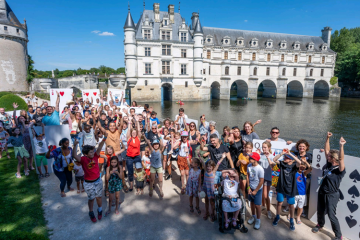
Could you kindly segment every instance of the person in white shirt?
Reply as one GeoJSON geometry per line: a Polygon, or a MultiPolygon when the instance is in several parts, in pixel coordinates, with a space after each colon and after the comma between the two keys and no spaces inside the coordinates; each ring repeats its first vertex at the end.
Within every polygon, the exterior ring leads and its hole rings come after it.
{"type": "Polygon", "coordinates": [[[41,123],[42,129],[42,134],[38,135],[33,127],[33,124],[31,127],[36,154],[35,161],[36,159],[36,165],[38,169],[39,173],[39,179],[42,179],[44,176],[42,172],[41,163],[43,164],[46,174],[45,172],[45,177],[49,177],[50,175],[48,172],[48,162],[46,156],[47,151],[48,153],[48,146],[46,141],[44,123],[41,123]]]}

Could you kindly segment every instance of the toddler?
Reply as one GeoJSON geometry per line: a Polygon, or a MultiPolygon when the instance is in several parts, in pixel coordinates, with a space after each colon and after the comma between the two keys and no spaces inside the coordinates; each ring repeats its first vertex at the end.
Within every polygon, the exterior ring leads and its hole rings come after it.
{"type": "Polygon", "coordinates": [[[150,149],[147,145],[145,148],[145,153],[142,158],[142,163],[144,170],[145,168],[146,178],[146,182],[149,183],[150,183],[150,165],[151,167],[150,160],[150,149]]]}
{"type": "Polygon", "coordinates": [[[191,164],[188,159],[187,161],[190,168],[191,167],[187,181],[186,189],[186,193],[189,197],[190,207],[190,212],[192,213],[194,212],[193,203],[193,197],[195,197],[196,202],[196,206],[195,208],[199,216],[201,213],[199,206],[199,193],[201,190],[201,171],[202,165],[199,159],[197,158],[193,158],[191,164]]]}
{"type": "Polygon", "coordinates": [[[144,190],[144,182],[146,175],[146,174],[142,165],[142,163],[138,162],[135,164],[136,170],[134,176],[136,180],[136,195],[140,195],[139,194],[143,195],[144,193],[143,188],[144,190]],[[141,194],[140,192],[141,190],[141,194]]]}
{"type": "Polygon", "coordinates": [[[83,192],[85,191],[84,186],[84,172],[81,163],[77,161],[75,161],[74,169],[76,184],[77,182],[77,193],[80,194],[80,183],[81,181],[82,188],[81,192],[83,192]]]}

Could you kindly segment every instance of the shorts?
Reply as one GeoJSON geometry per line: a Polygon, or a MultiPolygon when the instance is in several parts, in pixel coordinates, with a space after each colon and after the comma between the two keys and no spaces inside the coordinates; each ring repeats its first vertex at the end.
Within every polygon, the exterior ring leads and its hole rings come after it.
{"type": "Polygon", "coordinates": [[[214,184],[220,184],[222,175],[222,172],[220,171],[216,171],[216,173],[214,179],[214,184]]]}
{"type": "Polygon", "coordinates": [[[122,157],[118,159],[120,160],[118,161],[126,161],[127,155],[126,157],[127,151],[123,151],[120,156],[122,157]]]}
{"type": "MultiPolygon", "coordinates": [[[[261,205],[262,203],[262,196],[263,188],[262,188],[260,189],[259,189],[255,196],[249,194],[248,196],[248,200],[251,202],[254,202],[255,205],[261,205]]],[[[253,189],[252,190],[253,192],[253,189]]]]}
{"type": "Polygon", "coordinates": [[[47,166],[48,165],[48,161],[46,157],[46,155],[36,155],[35,159],[36,163],[36,164],[37,167],[41,167],[41,163],[43,163],[43,166],[47,166]]]}
{"type": "Polygon", "coordinates": [[[155,168],[151,166],[150,169],[150,173],[163,173],[163,168],[162,167],[156,168],[155,168]]]}
{"type": "Polygon", "coordinates": [[[145,169],[146,175],[149,176],[150,176],[150,169],[145,169]]]}
{"type": "Polygon", "coordinates": [[[285,195],[281,193],[277,193],[277,201],[279,202],[283,202],[285,197],[286,197],[287,201],[288,204],[290,205],[294,205],[295,203],[295,197],[292,197],[287,195],[283,196],[285,195]]]}
{"type": "Polygon", "coordinates": [[[84,182],[84,188],[87,194],[88,198],[88,200],[92,200],[98,197],[102,197],[103,183],[100,177],[99,179],[94,182],[84,182]]]}
{"type": "Polygon", "coordinates": [[[296,195],[295,198],[295,208],[299,208],[302,209],[305,205],[306,207],[306,195],[296,195]]]}
{"type": "Polygon", "coordinates": [[[140,150],[141,152],[145,151],[146,144],[140,144],[140,150]]]}
{"type": "Polygon", "coordinates": [[[144,187],[144,181],[137,181],[136,179],[136,188],[143,189],[144,187]]]}
{"type": "MultiPolygon", "coordinates": [[[[184,157],[178,156],[178,161],[177,159],[178,166],[180,171],[185,170],[189,170],[189,166],[187,161],[187,157],[184,157]]],[[[191,162],[191,158],[189,156],[189,162],[191,162]]]]}
{"type": "Polygon", "coordinates": [[[167,156],[167,154],[168,152],[166,148],[165,148],[163,152],[163,156],[167,156]]]}
{"type": "Polygon", "coordinates": [[[270,181],[264,180],[264,182],[263,186],[269,186],[269,188],[272,184],[272,181],[270,181]]]}
{"type": "MultiPolygon", "coordinates": [[[[99,164],[103,164],[105,159],[103,158],[98,158],[98,162],[99,164]]],[[[105,153],[106,152],[102,151],[101,150],[100,155],[105,155],[105,153]]]]}
{"type": "Polygon", "coordinates": [[[247,180],[247,175],[246,175],[242,173],[240,173],[240,180],[247,180]]]}
{"type": "Polygon", "coordinates": [[[83,182],[84,180],[84,176],[75,176],[75,181],[77,182],[81,182],[79,181],[83,182]]]}

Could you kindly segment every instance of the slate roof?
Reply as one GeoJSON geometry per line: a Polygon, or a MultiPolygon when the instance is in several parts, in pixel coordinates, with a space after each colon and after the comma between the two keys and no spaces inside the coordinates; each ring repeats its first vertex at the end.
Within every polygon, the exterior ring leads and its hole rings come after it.
{"type": "MultiPolygon", "coordinates": [[[[298,35],[278,33],[262,32],[243,30],[226,29],[220,28],[207,27],[203,27],[204,38],[210,34],[213,38],[213,45],[218,46],[223,46],[221,41],[225,36],[230,37],[230,46],[233,47],[237,46],[235,41],[240,37],[244,37],[244,47],[249,48],[250,46],[250,41],[254,38],[258,39],[258,44],[259,48],[265,48],[267,40],[273,40],[273,47],[270,49],[280,49],[280,45],[281,41],[286,40],[287,44],[286,50],[293,50],[293,45],[296,41],[300,41],[300,50],[307,51],[307,46],[310,42],[314,43],[314,52],[321,52],[320,47],[324,42],[321,37],[315,36],[298,35]]],[[[328,48],[330,52],[334,52],[333,51],[328,48]]],[[[206,43],[206,38],[204,42],[206,43]]]]}
{"type": "Polygon", "coordinates": [[[135,30],[135,25],[130,12],[129,10],[124,26],[124,28],[134,28],[135,30]]]}
{"type": "MultiPolygon", "coordinates": [[[[1,24],[10,25],[25,29],[23,24],[21,24],[14,13],[11,8],[8,4],[9,3],[5,2],[6,9],[7,10],[5,14],[0,14],[0,22],[1,24]]],[[[1,8],[4,8],[4,6],[1,6],[1,8]]],[[[3,5],[4,3],[4,2],[2,3],[3,5]]]]}
{"type": "Polygon", "coordinates": [[[199,18],[194,29],[194,34],[199,33],[203,33],[202,27],[200,21],[200,20],[199,18]]]}

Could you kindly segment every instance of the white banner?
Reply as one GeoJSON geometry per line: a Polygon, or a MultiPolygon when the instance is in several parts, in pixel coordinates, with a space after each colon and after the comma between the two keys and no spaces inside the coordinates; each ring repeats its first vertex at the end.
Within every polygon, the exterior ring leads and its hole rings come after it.
{"type": "Polygon", "coordinates": [[[96,103],[96,99],[100,99],[100,93],[99,89],[85,89],[87,90],[82,90],[82,95],[83,101],[86,101],[88,99],[91,103],[91,99],[93,99],[93,103],[95,104],[96,103]]]}
{"type": "MultiPolygon", "coordinates": [[[[349,239],[358,239],[360,232],[360,211],[359,207],[360,203],[359,195],[360,187],[360,158],[345,155],[345,169],[346,173],[340,184],[340,200],[337,206],[336,215],[339,221],[343,236],[349,239]]],[[[318,194],[316,191],[319,185],[318,182],[319,177],[322,177],[322,168],[326,163],[325,154],[317,149],[313,150],[313,160],[312,164],[313,168],[310,189],[310,196],[308,217],[312,222],[317,223],[317,210],[318,194]]],[[[331,224],[329,219],[326,215],[326,220],[325,227],[331,231],[331,224]]]]}
{"type": "Polygon", "coordinates": [[[115,103],[116,98],[117,100],[118,98],[120,102],[121,101],[121,97],[125,98],[125,90],[119,89],[108,89],[107,99],[109,103],[110,99],[111,101],[110,92],[112,95],[112,97],[115,103]]]}
{"type": "MultiPolygon", "coordinates": [[[[68,138],[70,143],[70,147],[72,147],[71,144],[69,125],[55,125],[51,126],[45,126],[45,135],[48,146],[53,145],[54,145],[59,148],[59,143],[61,139],[66,138],[68,138]]],[[[36,164],[35,157],[36,152],[34,144],[33,137],[31,129],[30,130],[30,135],[32,147],[33,148],[34,158],[35,166],[36,164]]],[[[50,173],[54,172],[52,167],[54,159],[48,159],[48,172],[50,173]]],[[[35,131],[39,136],[42,132],[42,128],[41,126],[37,127],[34,126],[35,131]]],[[[44,174],[45,170],[44,167],[42,165],[42,171],[44,174]]],[[[36,170],[38,174],[39,173],[37,167],[36,165],[36,170]]]]}
{"type": "MultiPolygon", "coordinates": [[[[296,143],[289,144],[289,146],[286,142],[272,141],[271,142],[271,146],[272,154],[275,156],[281,153],[285,147],[286,148],[288,149],[292,152],[295,152],[296,150],[296,143]]],[[[263,140],[255,139],[253,141],[253,152],[255,152],[257,148],[258,150],[259,148],[262,153],[262,143],[266,141],[267,140],[263,140]]],[[[278,159],[281,161],[284,158],[282,157],[278,159]]]]}
{"type": "Polygon", "coordinates": [[[57,95],[56,91],[57,92],[60,94],[60,100],[59,109],[59,113],[61,113],[66,105],[66,102],[73,99],[72,98],[73,89],[69,88],[71,89],[50,89],[50,106],[56,107],[57,95]]]}

